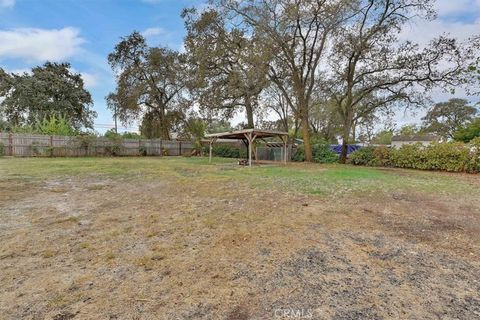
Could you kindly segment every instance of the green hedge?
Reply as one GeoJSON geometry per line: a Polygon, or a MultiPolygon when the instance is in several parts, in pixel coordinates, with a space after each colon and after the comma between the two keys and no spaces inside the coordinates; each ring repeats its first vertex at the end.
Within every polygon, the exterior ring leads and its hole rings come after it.
{"type": "Polygon", "coordinates": [[[356,151],[350,155],[350,162],[356,165],[379,166],[385,166],[426,170],[438,170],[454,172],[464,172],[475,173],[480,172],[480,139],[475,139],[470,144],[466,144],[457,142],[439,143],[435,143],[425,147],[420,144],[414,144],[404,145],[398,149],[389,149],[385,147],[366,147],[356,151]]]}
{"type": "MultiPolygon", "coordinates": [[[[234,146],[230,144],[217,144],[212,147],[212,153],[213,155],[218,157],[233,158],[246,158],[247,156],[247,152],[245,148],[241,148],[234,146]]],[[[208,147],[206,151],[208,154],[208,147]]]]}
{"type": "MultiPolygon", "coordinates": [[[[313,158],[314,162],[319,163],[333,163],[338,161],[338,155],[332,151],[328,142],[324,141],[319,141],[312,144],[312,150],[313,158]]],[[[297,149],[296,153],[293,155],[292,160],[301,162],[305,161],[304,145],[300,145],[297,149]]]]}

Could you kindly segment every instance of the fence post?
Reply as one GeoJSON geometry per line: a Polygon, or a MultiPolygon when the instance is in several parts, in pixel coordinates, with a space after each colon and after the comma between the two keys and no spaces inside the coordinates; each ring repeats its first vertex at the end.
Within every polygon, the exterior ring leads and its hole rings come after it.
{"type": "Polygon", "coordinates": [[[13,138],[12,133],[9,133],[8,139],[9,145],[8,147],[9,151],[9,155],[12,156],[13,156],[13,138]]]}
{"type": "Polygon", "coordinates": [[[183,155],[182,154],[182,143],[183,142],[179,141],[179,156],[183,155]]]}
{"type": "Polygon", "coordinates": [[[160,137],[160,148],[159,155],[162,156],[163,156],[163,145],[162,141],[163,141],[160,137]]]}
{"type": "Polygon", "coordinates": [[[50,157],[53,157],[53,135],[50,135],[49,140],[50,153],[50,157]]]}

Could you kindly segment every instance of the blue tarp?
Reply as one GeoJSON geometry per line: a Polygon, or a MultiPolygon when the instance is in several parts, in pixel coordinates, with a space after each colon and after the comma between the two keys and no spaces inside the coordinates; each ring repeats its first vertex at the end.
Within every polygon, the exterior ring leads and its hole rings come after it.
{"type": "MultiPolygon", "coordinates": [[[[357,150],[363,147],[359,145],[347,145],[347,155],[348,155],[357,150]]],[[[341,154],[342,146],[343,145],[332,145],[330,146],[332,151],[339,155],[341,154]]]]}

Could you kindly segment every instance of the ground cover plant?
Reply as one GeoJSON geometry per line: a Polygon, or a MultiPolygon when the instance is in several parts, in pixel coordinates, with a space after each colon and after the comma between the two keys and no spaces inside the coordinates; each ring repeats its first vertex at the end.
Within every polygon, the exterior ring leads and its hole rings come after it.
{"type": "Polygon", "coordinates": [[[480,315],[480,181],[476,175],[325,164],[292,163],[287,166],[267,165],[250,168],[240,167],[231,159],[215,158],[211,165],[206,158],[141,157],[137,158],[0,158],[0,313],[3,319],[287,319],[288,314],[301,312],[315,319],[434,319],[443,318],[474,319],[480,315]]]}

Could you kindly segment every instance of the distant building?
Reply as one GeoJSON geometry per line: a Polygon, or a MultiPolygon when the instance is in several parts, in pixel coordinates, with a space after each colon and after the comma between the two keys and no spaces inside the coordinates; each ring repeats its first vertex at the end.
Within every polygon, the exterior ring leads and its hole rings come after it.
{"type": "Polygon", "coordinates": [[[414,144],[419,143],[423,145],[423,146],[427,146],[432,143],[437,142],[441,140],[439,136],[432,134],[427,134],[423,135],[403,136],[400,136],[402,135],[392,137],[392,142],[391,146],[394,148],[399,148],[403,145],[408,144],[414,144]]]}

